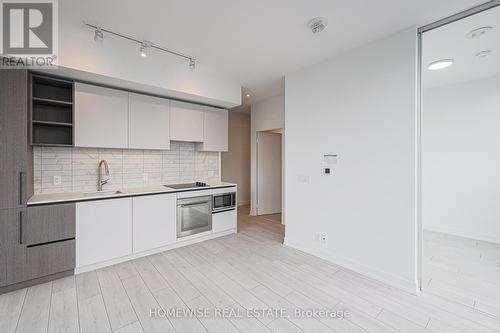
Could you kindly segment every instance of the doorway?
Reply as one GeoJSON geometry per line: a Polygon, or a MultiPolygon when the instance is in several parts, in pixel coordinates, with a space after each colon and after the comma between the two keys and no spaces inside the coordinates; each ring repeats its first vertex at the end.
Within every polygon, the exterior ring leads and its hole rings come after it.
{"type": "Polygon", "coordinates": [[[269,220],[270,222],[281,223],[282,201],[282,129],[275,129],[268,131],[261,131],[257,132],[257,188],[256,215],[261,216],[269,220]]]}
{"type": "Polygon", "coordinates": [[[500,204],[500,159],[498,155],[500,148],[500,59],[500,10],[499,5],[473,13],[422,32],[421,41],[421,161],[421,287],[425,292],[454,301],[470,308],[500,318],[500,204]]]}

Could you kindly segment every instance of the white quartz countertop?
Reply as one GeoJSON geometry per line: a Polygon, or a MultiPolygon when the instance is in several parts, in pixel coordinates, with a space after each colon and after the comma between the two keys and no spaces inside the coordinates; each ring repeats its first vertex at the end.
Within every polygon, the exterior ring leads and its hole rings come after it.
{"type": "Polygon", "coordinates": [[[29,205],[36,205],[57,203],[83,201],[106,199],[115,198],[136,196],[156,194],[167,193],[173,193],[198,190],[207,190],[225,187],[237,186],[236,184],[223,182],[213,183],[206,187],[195,187],[191,188],[175,189],[168,187],[168,184],[136,188],[117,190],[104,190],[100,192],[95,191],[91,192],[70,192],[62,193],[40,194],[32,196],[27,203],[29,205]]]}

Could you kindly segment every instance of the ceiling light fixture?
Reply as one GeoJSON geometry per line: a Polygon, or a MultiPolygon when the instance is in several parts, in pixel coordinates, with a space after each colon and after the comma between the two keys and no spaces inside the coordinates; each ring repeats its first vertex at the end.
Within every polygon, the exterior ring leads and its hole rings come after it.
{"type": "Polygon", "coordinates": [[[453,59],[443,59],[431,63],[428,65],[428,69],[431,70],[439,70],[444,69],[453,65],[454,61],[453,59]]]}
{"type": "Polygon", "coordinates": [[[100,28],[96,28],[94,36],[94,41],[97,42],[103,42],[103,33],[101,29],[100,28]]]}
{"type": "Polygon", "coordinates": [[[493,30],[493,27],[491,26],[485,26],[473,30],[466,34],[466,37],[469,39],[477,38],[482,36],[493,30]]]}
{"type": "Polygon", "coordinates": [[[141,56],[146,57],[148,54],[149,50],[153,48],[185,59],[189,60],[189,69],[194,70],[196,58],[192,56],[184,54],[180,52],[156,45],[156,44],[148,41],[142,40],[120,33],[91,24],[83,20],[83,24],[95,30],[94,39],[97,43],[98,42],[102,41],[104,36],[104,32],[136,43],[140,45],[140,52],[141,56]]]}
{"type": "Polygon", "coordinates": [[[141,43],[140,50],[140,55],[143,57],[147,57],[148,55],[148,50],[152,44],[150,42],[144,41],[141,43]]]}
{"type": "Polygon", "coordinates": [[[494,50],[489,49],[488,50],[484,50],[477,53],[476,52],[476,57],[481,58],[485,58],[490,55],[493,51],[494,50]]]}
{"type": "Polygon", "coordinates": [[[250,98],[252,96],[248,93],[244,96],[246,96],[246,98],[250,98]]]}
{"type": "Polygon", "coordinates": [[[317,34],[321,32],[326,28],[328,24],[328,20],[326,18],[322,17],[318,17],[311,19],[307,24],[308,28],[312,31],[313,34],[317,34]]]}

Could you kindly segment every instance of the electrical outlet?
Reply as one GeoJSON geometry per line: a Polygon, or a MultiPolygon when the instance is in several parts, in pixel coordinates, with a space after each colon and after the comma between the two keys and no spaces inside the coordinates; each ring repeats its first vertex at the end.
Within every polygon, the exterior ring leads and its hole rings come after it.
{"type": "Polygon", "coordinates": [[[146,182],[148,182],[148,174],[147,173],[143,173],[142,178],[143,176],[143,181],[146,182]]]}
{"type": "Polygon", "coordinates": [[[53,176],[53,185],[61,185],[62,179],[61,181],[61,176],[53,176]]]}
{"type": "Polygon", "coordinates": [[[326,244],[327,242],[327,235],[323,233],[322,235],[321,233],[320,240],[322,244],[326,244]]]}

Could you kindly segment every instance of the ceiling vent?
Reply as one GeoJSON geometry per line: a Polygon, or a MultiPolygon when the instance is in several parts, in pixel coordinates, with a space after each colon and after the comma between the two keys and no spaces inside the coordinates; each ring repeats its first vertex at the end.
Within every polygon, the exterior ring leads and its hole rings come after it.
{"type": "Polygon", "coordinates": [[[310,20],[307,25],[310,30],[311,30],[313,34],[317,34],[324,30],[328,24],[328,20],[326,18],[322,17],[317,17],[310,20]]]}

